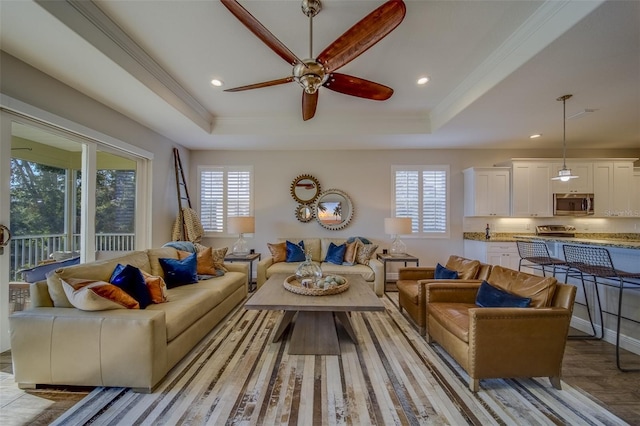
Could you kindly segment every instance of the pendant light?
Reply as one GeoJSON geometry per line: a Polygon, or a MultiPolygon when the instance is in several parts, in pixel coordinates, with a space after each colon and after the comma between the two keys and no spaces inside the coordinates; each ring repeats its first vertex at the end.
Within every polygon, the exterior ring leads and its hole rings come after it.
{"type": "Polygon", "coordinates": [[[572,97],[571,93],[560,97],[555,100],[563,102],[563,165],[562,169],[558,171],[558,176],[552,178],[552,180],[559,180],[565,182],[578,177],[571,174],[571,170],[566,167],[566,101],[572,97]]]}

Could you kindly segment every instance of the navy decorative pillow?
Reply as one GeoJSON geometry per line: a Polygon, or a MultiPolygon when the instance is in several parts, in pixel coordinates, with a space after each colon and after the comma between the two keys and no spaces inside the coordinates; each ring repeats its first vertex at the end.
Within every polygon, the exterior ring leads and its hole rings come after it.
{"type": "Polygon", "coordinates": [[[453,270],[448,269],[440,264],[438,263],[435,270],[434,277],[436,279],[458,279],[458,272],[453,270]]]}
{"type": "Polygon", "coordinates": [[[485,281],[483,281],[478,291],[475,303],[477,306],[484,307],[528,307],[532,299],[514,295],[491,285],[485,281]]]}
{"type": "Polygon", "coordinates": [[[289,241],[286,241],[286,262],[298,262],[305,261],[305,257],[304,244],[302,240],[297,244],[293,243],[289,241]]]}
{"type": "Polygon", "coordinates": [[[344,256],[346,251],[346,244],[336,245],[332,242],[331,242],[328,248],[324,261],[338,265],[342,265],[344,260],[344,256]]]}
{"type": "Polygon", "coordinates": [[[166,258],[158,258],[165,275],[165,281],[168,288],[172,288],[187,284],[196,283],[197,281],[197,260],[196,252],[181,260],[166,258]]]}
{"type": "Polygon", "coordinates": [[[109,282],[125,291],[139,303],[140,309],[144,309],[153,302],[144,277],[139,269],[131,265],[126,265],[118,264],[111,275],[109,282]]]}

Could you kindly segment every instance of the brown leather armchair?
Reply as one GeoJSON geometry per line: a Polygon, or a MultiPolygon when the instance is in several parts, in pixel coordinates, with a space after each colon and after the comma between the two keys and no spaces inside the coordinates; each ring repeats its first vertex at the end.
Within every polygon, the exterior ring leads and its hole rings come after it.
{"type": "Polygon", "coordinates": [[[426,331],[426,307],[425,286],[434,282],[442,283],[461,282],[483,280],[488,277],[491,269],[490,265],[480,263],[479,261],[467,259],[456,255],[451,255],[448,260],[445,266],[448,269],[457,271],[459,276],[459,280],[435,280],[434,276],[435,272],[435,267],[407,267],[399,269],[399,278],[396,284],[399,292],[399,303],[400,311],[405,310],[416,325],[419,330],[420,334],[424,336],[426,331]]]}
{"type": "Polygon", "coordinates": [[[576,292],[575,286],[558,283],[554,277],[541,277],[494,266],[487,282],[511,293],[533,298],[529,308],[497,308],[479,307],[474,304],[480,283],[467,283],[431,284],[426,288],[427,310],[427,342],[436,342],[453,357],[470,376],[469,388],[475,393],[478,389],[480,379],[499,378],[549,377],[551,384],[559,390],[563,356],[576,292]]]}

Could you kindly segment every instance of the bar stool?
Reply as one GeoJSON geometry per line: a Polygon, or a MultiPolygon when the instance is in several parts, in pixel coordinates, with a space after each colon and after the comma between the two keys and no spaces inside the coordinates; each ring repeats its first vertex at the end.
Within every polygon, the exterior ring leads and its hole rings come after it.
{"type": "Polygon", "coordinates": [[[563,269],[565,274],[565,284],[567,280],[567,273],[569,266],[565,260],[551,257],[546,244],[540,241],[516,241],[517,247],[520,258],[518,271],[521,270],[523,260],[529,262],[528,268],[542,270],[543,276],[546,276],[546,267],[552,267],[552,276],[555,277],[557,268],[563,269]]]}
{"type": "MultiPolygon", "coordinates": [[[[598,289],[598,278],[614,280],[618,280],[618,305],[616,335],[616,364],[618,369],[624,372],[633,371],[640,371],[640,369],[623,369],[620,364],[619,350],[621,315],[623,290],[631,288],[636,290],[640,290],[640,272],[628,272],[616,269],[613,264],[609,251],[603,248],[584,246],[564,245],[563,248],[565,259],[571,269],[578,271],[584,290],[585,284],[584,285],[585,277],[594,284],[600,314],[601,330],[600,340],[603,336],[604,332],[603,316],[598,289]]],[[[591,322],[590,310],[587,301],[587,308],[591,322]]],[[[606,285],[614,286],[616,285],[605,283],[600,283],[606,285]]],[[[585,300],[588,300],[588,298],[585,290],[585,300]]],[[[595,333],[595,328],[592,321],[591,324],[595,333]]]]}

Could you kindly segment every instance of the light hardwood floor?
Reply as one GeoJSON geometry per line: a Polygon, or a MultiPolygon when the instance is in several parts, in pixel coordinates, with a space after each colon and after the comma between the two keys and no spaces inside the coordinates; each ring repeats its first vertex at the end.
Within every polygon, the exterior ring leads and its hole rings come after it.
{"type": "MultiPolygon", "coordinates": [[[[564,361],[563,378],[567,383],[584,391],[600,402],[610,411],[630,424],[640,424],[640,372],[622,373],[615,367],[615,346],[602,341],[570,340],[567,345],[564,361]]],[[[12,424],[47,425],[90,392],[90,388],[79,388],[61,387],[40,389],[26,392],[20,390],[21,396],[13,393],[11,397],[4,396],[0,402],[0,423],[4,425],[12,424]]],[[[0,353],[0,372],[12,374],[10,352],[0,353]]],[[[623,358],[625,365],[632,363],[640,367],[640,356],[625,351],[623,358]]],[[[12,381],[12,376],[2,375],[12,381]]],[[[11,386],[3,382],[2,386],[11,386]]]]}

